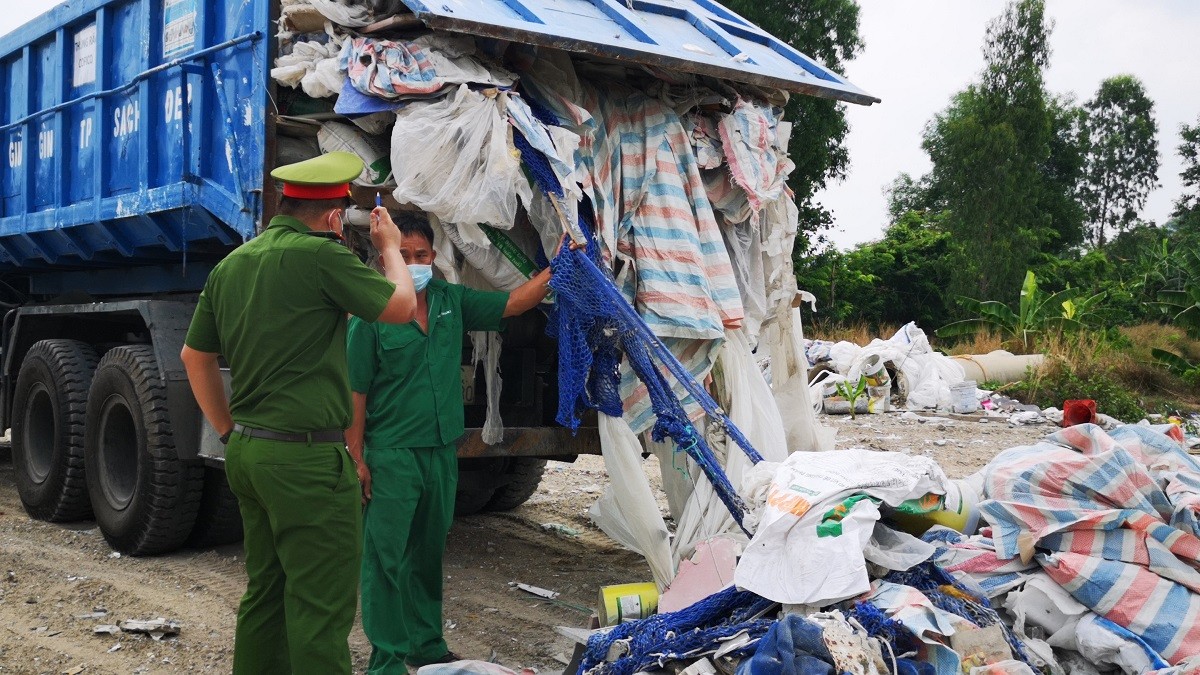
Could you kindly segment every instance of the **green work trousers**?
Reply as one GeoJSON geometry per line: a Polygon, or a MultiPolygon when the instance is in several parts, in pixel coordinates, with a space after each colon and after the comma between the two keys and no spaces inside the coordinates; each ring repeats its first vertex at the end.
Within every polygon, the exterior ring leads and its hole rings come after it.
{"type": "Polygon", "coordinates": [[[343,444],[269,441],[234,433],[227,447],[226,468],[230,488],[238,499],[245,532],[244,547],[248,584],[239,609],[235,637],[233,672],[237,675],[308,673],[324,675],[352,673],[348,638],[355,616],[361,554],[361,495],[356,470],[343,444]]]}
{"type": "Polygon", "coordinates": [[[365,460],[372,476],[372,498],[365,509],[362,572],[362,622],[373,648],[368,671],[371,675],[406,675],[405,659],[418,663],[441,658],[449,652],[442,631],[443,576],[442,565],[446,540],[453,518],[458,472],[455,444],[442,447],[418,448],[366,449],[365,460]]]}

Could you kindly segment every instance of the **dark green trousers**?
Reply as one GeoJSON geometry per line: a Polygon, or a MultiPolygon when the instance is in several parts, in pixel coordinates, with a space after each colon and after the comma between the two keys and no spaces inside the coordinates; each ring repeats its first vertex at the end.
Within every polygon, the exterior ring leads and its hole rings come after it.
{"type": "Polygon", "coordinates": [[[407,675],[405,659],[419,663],[443,657],[448,651],[442,629],[443,576],[442,565],[447,535],[452,524],[458,469],[455,444],[437,448],[366,449],[365,459],[372,476],[372,498],[365,509],[362,573],[362,624],[373,648],[368,672],[372,675],[407,675]]]}
{"type": "Polygon", "coordinates": [[[304,673],[327,675],[352,673],[348,638],[355,616],[361,554],[361,493],[354,465],[342,444],[313,444],[270,441],[233,434],[227,449],[226,469],[230,487],[238,498],[245,531],[244,546],[248,585],[237,616],[233,673],[237,675],[304,673]]]}

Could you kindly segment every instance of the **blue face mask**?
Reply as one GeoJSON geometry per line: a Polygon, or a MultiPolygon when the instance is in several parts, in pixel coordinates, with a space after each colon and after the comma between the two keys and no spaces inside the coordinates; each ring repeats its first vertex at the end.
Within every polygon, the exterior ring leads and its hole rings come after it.
{"type": "Polygon", "coordinates": [[[431,265],[411,264],[407,266],[413,280],[415,291],[419,292],[425,289],[432,278],[433,274],[431,265]]]}

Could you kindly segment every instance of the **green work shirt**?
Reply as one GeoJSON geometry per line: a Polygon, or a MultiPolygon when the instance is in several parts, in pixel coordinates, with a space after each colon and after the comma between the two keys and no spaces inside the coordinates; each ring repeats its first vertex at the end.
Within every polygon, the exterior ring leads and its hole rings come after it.
{"type": "Polygon", "coordinates": [[[352,420],[345,346],[347,313],[374,320],[384,311],[396,285],[366,266],[345,247],[327,237],[315,235],[301,221],[280,215],[272,220],[265,232],[234,250],[209,274],[184,343],[197,351],[223,354],[230,367],[232,383],[230,407],[234,420],[248,427],[295,433],[347,428],[352,420]]]}
{"type": "Polygon", "coordinates": [[[463,332],[501,330],[509,293],[480,291],[433,279],[427,287],[428,333],[423,332],[415,321],[405,324],[380,324],[352,318],[349,326],[348,355],[351,390],[367,395],[366,446],[374,448],[394,448],[441,447],[456,441],[465,431],[461,369],[463,332]]]}

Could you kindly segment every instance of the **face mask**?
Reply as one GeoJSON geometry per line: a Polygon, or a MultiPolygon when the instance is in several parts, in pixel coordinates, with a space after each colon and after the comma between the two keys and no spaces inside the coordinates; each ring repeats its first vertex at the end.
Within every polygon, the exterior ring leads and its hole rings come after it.
{"type": "Polygon", "coordinates": [[[407,266],[413,281],[415,290],[419,292],[425,289],[431,279],[433,274],[431,265],[411,264],[407,266]]]}

